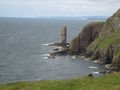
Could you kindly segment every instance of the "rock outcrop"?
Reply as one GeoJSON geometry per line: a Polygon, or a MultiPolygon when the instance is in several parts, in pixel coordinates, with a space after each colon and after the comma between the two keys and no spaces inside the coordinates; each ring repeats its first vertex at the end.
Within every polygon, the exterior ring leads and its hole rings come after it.
{"type": "Polygon", "coordinates": [[[87,51],[88,49],[91,54],[90,54],[92,58],[93,59],[97,59],[103,63],[112,63],[113,66],[119,68],[120,70],[120,8],[114,15],[107,19],[105,23],[101,22],[103,23],[92,23],[87,25],[79,35],[79,36],[72,40],[71,47],[71,52],[78,52],[78,54],[81,50],[85,49],[87,54],[89,52],[87,51]]]}
{"type": "Polygon", "coordinates": [[[89,44],[93,41],[98,37],[101,30],[102,25],[103,27],[104,22],[92,22],[94,23],[90,23],[84,27],[82,31],[77,37],[73,39],[71,43],[71,47],[70,48],[72,53],[81,53],[85,51],[89,44]]]}

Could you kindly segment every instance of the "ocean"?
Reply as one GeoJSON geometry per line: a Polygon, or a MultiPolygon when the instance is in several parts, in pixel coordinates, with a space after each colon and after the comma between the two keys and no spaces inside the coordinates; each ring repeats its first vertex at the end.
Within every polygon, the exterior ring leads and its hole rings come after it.
{"type": "Polygon", "coordinates": [[[74,18],[0,18],[0,83],[4,83],[15,82],[24,81],[45,80],[46,80],[67,79],[81,77],[91,73],[92,74],[96,74],[93,72],[98,72],[105,69],[104,68],[104,67],[100,65],[90,61],[81,59],[79,58],[73,58],[69,55],[65,56],[58,56],[54,58],[56,59],[49,58],[47,59],[43,58],[43,54],[46,54],[50,52],[52,48],[48,46],[44,46],[43,44],[55,42],[60,42],[61,40],[60,34],[61,30],[64,26],[67,26],[68,32],[68,42],[69,42],[80,33],[81,29],[87,24],[92,21],[95,21],[95,19],[91,20],[74,18]]]}

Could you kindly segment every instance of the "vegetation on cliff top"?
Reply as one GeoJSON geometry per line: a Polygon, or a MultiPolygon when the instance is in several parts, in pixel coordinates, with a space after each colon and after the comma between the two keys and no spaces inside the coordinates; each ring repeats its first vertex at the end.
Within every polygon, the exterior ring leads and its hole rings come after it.
{"type": "Polygon", "coordinates": [[[4,84],[0,84],[0,90],[120,90],[120,73],[116,73],[114,74],[106,75],[101,77],[95,78],[86,77],[84,78],[79,79],[67,80],[58,80],[52,81],[54,80],[50,81],[51,80],[47,81],[43,81],[27,82],[20,82],[16,83],[4,84]]]}
{"type": "Polygon", "coordinates": [[[102,49],[105,49],[109,47],[109,45],[115,44],[119,44],[120,42],[120,36],[119,38],[120,34],[118,33],[110,35],[104,35],[98,38],[92,43],[90,44],[88,48],[93,50],[100,49],[98,50],[102,49]]]}

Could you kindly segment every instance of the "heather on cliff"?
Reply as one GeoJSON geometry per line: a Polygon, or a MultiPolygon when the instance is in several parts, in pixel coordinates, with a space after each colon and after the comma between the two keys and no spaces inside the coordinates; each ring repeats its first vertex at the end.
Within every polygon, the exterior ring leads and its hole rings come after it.
{"type": "MultiPolygon", "coordinates": [[[[75,53],[75,52],[77,53],[81,53],[80,51],[83,49],[88,50],[89,50],[89,51],[91,55],[92,59],[97,59],[103,63],[112,63],[112,65],[118,68],[120,68],[120,36],[119,38],[120,34],[120,10],[118,10],[114,15],[107,19],[105,23],[101,22],[91,23],[85,26],[82,31],[79,35],[79,36],[72,40],[71,47],[71,51],[75,53]]],[[[87,50],[86,52],[88,52],[87,50]]]]}

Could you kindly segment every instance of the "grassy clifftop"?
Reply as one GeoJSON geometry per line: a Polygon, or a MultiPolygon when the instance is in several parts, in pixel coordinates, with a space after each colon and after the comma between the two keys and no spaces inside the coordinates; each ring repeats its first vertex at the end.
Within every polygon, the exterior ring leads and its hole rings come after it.
{"type": "Polygon", "coordinates": [[[120,73],[116,73],[116,74],[107,75],[97,78],[92,78],[88,77],[79,79],[68,80],[64,80],[48,81],[44,81],[28,82],[22,82],[7,84],[1,84],[0,86],[0,90],[120,90],[120,73]]]}

